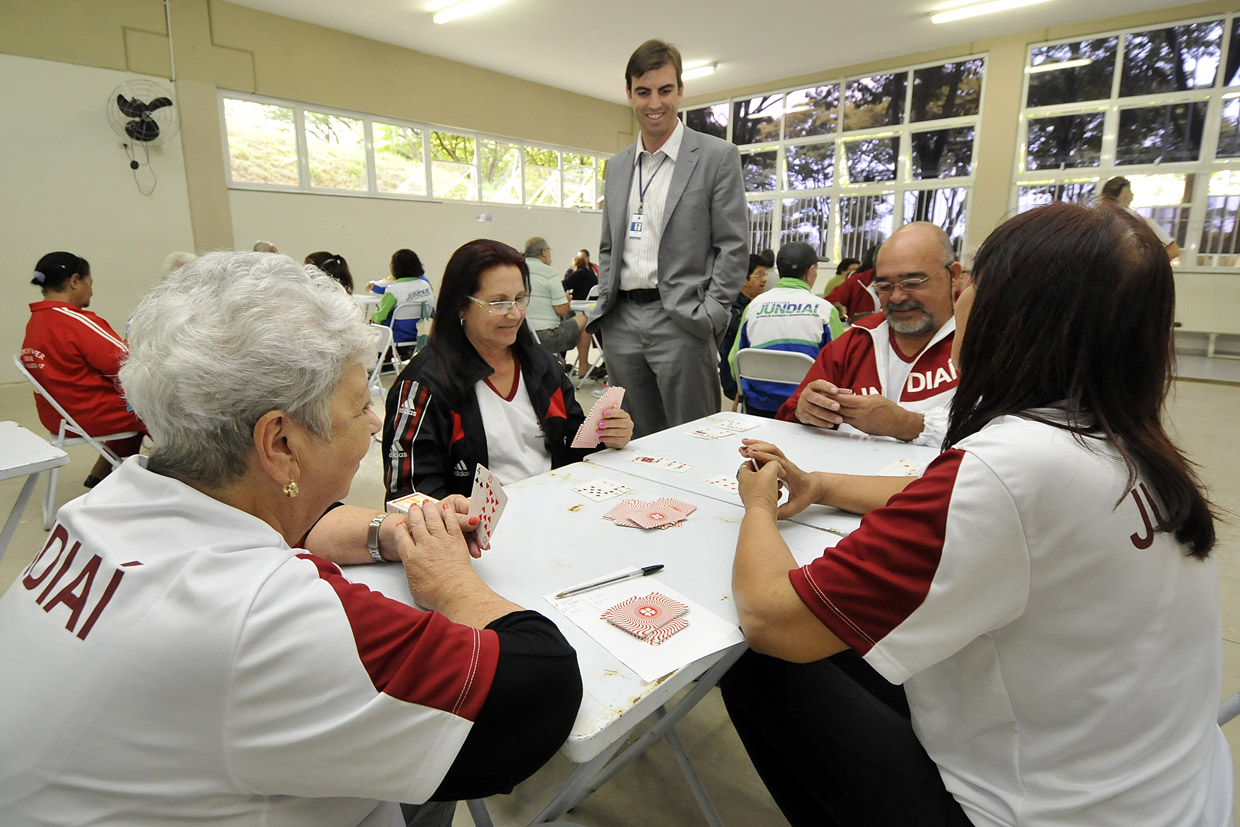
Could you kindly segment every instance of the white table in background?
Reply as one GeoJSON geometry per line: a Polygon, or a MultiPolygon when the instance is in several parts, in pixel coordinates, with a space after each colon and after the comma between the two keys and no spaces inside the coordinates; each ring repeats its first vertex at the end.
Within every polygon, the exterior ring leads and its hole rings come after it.
{"type": "Polygon", "coordinates": [[[26,475],[26,479],[0,535],[0,558],[2,558],[36,486],[40,474],[44,471],[70,463],[68,455],[42,438],[12,421],[2,421],[0,425],[0,480],[26,475]]]}
{"type": "MultiPolygon", "coordinates": [[[[653,683],[645,683],[605,648],[543,600],[544,595],[625,567],[664,563],[665,570],[647,578],[653,590],[662,582],[729,622],[738,622],[730,591],[731,568],[742,509],[719,500],[690,494],[663,483],[581,462],[504,487],[509,499],[488,552],[473,565],[490,587],[509,600],[550,617],[577,651],[584,687],[582,706],[561,754],[579,765],[560,792],[529,823],[555,818],[577,804],[658,739],[666,736],[709,823],[720,823],[672,728],[717,682],[744,649],[743,644],[700,659],[653,683]],[[684,499],[699,507],[680,527],[649,531],[617,526],[601,517],[623,498],[651,500],[667,496],[684,499]],[[632,487],[632,492],[597,503],[571,488],[604,476],[632,487]],[[622,754],[617,755],[633,728],[654,714],[661,719],[622,754]],[[696,679],[698,684],[670,711],[663,706],[696,679]]],[[[401,565],[345,567],[346,577],[410,603],[401,565]]],[[[803,525],[785,525],[783,533],[799,562],[807,563],[836,541],[833,536],[803,525]]]]}
{"type": "MultiPolygon", "coordinates": [[[[758,426],[733,436],[709,441],[689,436],[689,432],[702,427],[718,427],[710,416],[631,441],[622,451],[606,450],[590,455],[587,461],[610,471],[620,471],[678,488],[689,494],[708,497],[740,507],[740,498],[735,494],[705,482],[720,475],[734,477],[743,459],[738,452],[742,438],[761,439],[777,445],[789,459],[803,469],[861,475],[873,475],[900,459],[922,467],[940,453],[937,448],[910,444],[884,438],[842,434],[835,431],[748,415],[728,413],[720,417],[737,417],[758,426]],[[633,462],[634,457],[643,455],[661,457],[691,464],[693,468],[680,472],[645,463],[633,462]]],[[[860,525],[860,517],[829,507],[814,504],[788,521],[818,528],[848,532],[860,525]]]]}

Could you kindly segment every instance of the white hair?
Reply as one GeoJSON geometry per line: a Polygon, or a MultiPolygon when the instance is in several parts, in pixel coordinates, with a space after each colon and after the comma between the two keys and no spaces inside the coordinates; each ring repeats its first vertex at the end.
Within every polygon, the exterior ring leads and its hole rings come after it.
{"type": "Polygon", "coordinates": [[[255,424],[267,412],[281,409],[322,439],[330,439],[330,400],[346,366],[368,360],[377,348],[376,338],[338,282],[283,255],[224,252],[207,254],[173,272],[141,301],[130,320],[129,355],[119,374],[127,400],[147,427],[155,446],[148,461],[150,469],[179,479],[217,486],[232,482],[245,472],[255,424]]]}
{"type": "Polygon", "coordinates": [[[198,258],[195,253],[184,251],[175,251],[168,254],[163,261],[161,269],[162,274],[166,276],[170,274],[184,265],[198,258]]]}

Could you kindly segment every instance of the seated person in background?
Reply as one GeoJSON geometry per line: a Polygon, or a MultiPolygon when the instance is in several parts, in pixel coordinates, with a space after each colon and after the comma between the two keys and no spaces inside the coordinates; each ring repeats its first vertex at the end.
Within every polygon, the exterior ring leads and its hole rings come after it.
{"type": "MultiPolygon", "coordinates": [[[[598,284],[597,270],[590,265],[588,252],[583,250],[573,258],[573,267],[566,275],[563,281],[563,287],[573,301],[586,301],[589,297],[590,290],[598,284]]],[[[589,369],[589,351],[591,344],[591,335],[583,330],[578,339],[577,350],[578,358],[577,375],[584,376],[589,369]]]]}
{"type": "MultiPolygon", "coordinates": [[[[130,410],[115,380],[120,366],[128,352],[126,344],[103,318],[88,310],[93,293],[93,280],[88,261],[68,252],[52,252],[38,260],[31,282],[42,289],[43,300],[30,304],[31,317],[28,322],[20,356],[24,367],[91,436],[137,430],[138,436],[106,443],[122,459],[139,451],[147,426],[130,410]]],[[[34,395],[41,424],[53,435],[59,432],[61,417],[41,395],[34,395]]],[[[100,455],[84,483],[89,489],[112,471],[112,465],[100,455]]]]}
{"type": "Polygon", "coordinates": [[[1152,230],[1164,246],[1169,260],[1173,260],[1179,257],[1181,253],[1181,248],[1163,226],[1147,217],[1142,215],[1131,208],[1134,197],[1130,181],[1122,176],[1116,176],[1105,182],[1101,190],[1099,202],[1119,207],[1139,218],[1152,230]]]}
{"type": "Polygon", "coordinates": [[[769,444],[747,440],[742,453],[761,467],[737,473],[744,508],[732,579],[736,607],[750,648],[721,682],[722,698],[756,767],[792,825],[1185,825],[1217,827],[1231,823],[1233,780],[1230,750],[1216,722],[1222,663],[1213,511],[1191,465],[1167,435],[1162,418],[1171,365],[1174,280],[1162,243],[1141,222],[1121,211],[1055,203],[1005,221],[986,241],[977,256],[976,283],[962,294],[955,353],[961,377],[942,454],[916,480],[804,473],[769,444]],[[814,502],[868,514],[857,530],[799,569],[775,522],[814,502]],[[778,479],[790,490],[787,504],[779,507],[778,479]]]}
{"type": "Polygon", "coordinates": [[[317,251],[309,254],[304,258],[304,263],[314,265],[342,285],[349,294],[353,294],[354,282],[346,260],[343,256],[325,251],[317,251]]]}
{"type": "Polygon", "coordinates": [[[731,306],[729,323],[719,347],[720,357],[719,371],[722,389],[727,398],[735,401],[737,397],[737,385],[728,359],[738,333],[742,313],[752,300],[763,293],[766,287],[767,271],[775,265],[774,253],[767,249],[758,254],[750,254],[748,274],[731,306]]]}
{"type": "Polygon", "coordinates": [[[854,322],[879,311],[880,307],[879,297],[871,287],[875,266],[882,241],[867,248],[857,268],[838,285],[826,292],[826,299],[836,306],[845,321],[854,322]]]}
{"type": "Polygon", "coordinates": [[[157,436],[150,458],[133,457],[86,496],[65,505],[46,545],[0,600],[0,810],[5,824],[230,825],[404,825],[398,802],[450,801],[508,791],[553,755],[571,729],[582,693],[575,653],[549,620],[499,597],[473,572],[467,503],[461,498],[412,510],[406,517],[333,503],[343,498],[380,422],[371,408],[364,361],[373,357],[374,337],[350,299],[285,256],[248,253],[209,253],[172,274],[145,298],[132,315],[132,351],[120,374],[126,394],[157,436]],[[403,564],[416,608],[346,581],[336,563],[368,563],[381,558],[403,564]],[[290,347],[314,330],[316,348],[290,347]]]}
{"type": "Polygon", "coordinates": [[[272,244],[264,240],[260,240],[255,242],[252,248],[254,252],[273,253],[273,254],[278,253],[278,249],[272,244]]]}
{"type": "MultiPolygon", "coordinates": [[[[736,369],[736,354],[740,349],[749,348],[795,352],[815,357],[825,345],[843,333],[844,328],[834,305],[810,292],[817,276],[818,260],[815,249],[805,242],[791,242],[780,247],[776,262],[780,278],[775,287],[754,299],[743,311],[739,331],[729,355],[729,364],[734,374],[736,369]]],[[[790,385],[741,379],[741,388],[747,412],[771,419],[794,389],[790,385]]]]}
{"type": "Polygon", "coordinates": [[[525,242],[525,263],[529,276],[529,286],[530,298],[528,310],[529,323],[538,336],[539,343],[550,353],[560,354],[576,346],[581,338],[586,324],[586,316],[582,314],[573,314],[560,277],[550,266],[551,250],[544,238],[534,237],[525,242]]]}
{"type": "MultiPolygon", "coordinates": [[[[371,321],[377,324],[386,324],[396,307],[411,304],[421,305],[420,318],[432,318],[434,314],[434,293],[417,254],[410,249],[400,249],[393,254],[390,263],[391,280],[372,285],[372,290],[383,295],[383,299],[372,315],[371,321]]],[[[398,342],[416,342],[418,338],[417,326],[419,318],[403,318],[395,321],[393,325],[394,340],[398,342]]],[[[407,358],[417,347],[413,345],[403,345],[398,348],[403,359],[407,358]]]]}
{"type": "Polygon", "coordinates": [[[829,279],[824,286],[824,296],[830,294],[833,290],[839,286],[850,276],[859,269],[860,259],[847,257],[842,259],[837,266],[834,276],[829,279]]]}
{"type": "Polygon", "coordinates": [[[589,268],[597,281],[599,274],[599,270],[598,265],[590,261],[590,254],[587,249],[583,249],[578,252],[578,257],[574,257],[573,265],[565,271],[564,277],[566,281],[576,268],[579,256],[584,263],[585,267],[589,268]]]}
{"type": "MultiPolygon", "coordinates": [[[[585,416],[574,396],[573,387],[551,354],[535,345],[525,323],[525,309],[529,301],[529,276],[523,257],[512,248],[494,240],[474,240],[455,251],[447,265],[440,288],[436,321],[427,347],[418,352],[388,392],[383,433],[384,474],[388,500],[417,491],[435,497],[471,493],[476,463],[488,467],[505,485],[582,459],[591,450],[570,447],[585,416]]],[[[628,413],[618,408],[606,412],[597,439],[609,448],[622,448],[631,438],[634,423],[628,413]]]]}
{"type": "Polygon", "coordinates": [[[933,223],[915,222],[899,228],[879,251],[873,284],[883,312],[867,318],[824,347],[800,386],[778,411],[776,418],[827,428],[839,427],[926,445],[941,445],[947,422],[947,408],[959,379],[949,359],[954,331],[952,284],[960,269],[947,235],[933,223]]]}

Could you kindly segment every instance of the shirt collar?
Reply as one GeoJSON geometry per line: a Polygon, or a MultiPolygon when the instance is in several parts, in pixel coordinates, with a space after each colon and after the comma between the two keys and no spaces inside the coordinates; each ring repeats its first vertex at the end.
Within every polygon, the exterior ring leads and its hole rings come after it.
{"type": "Polygon", "coordinates": [[[664,154],[675,164],[682,142],[685,128],[682,122],[678,120],[672,132],[662,146],[653,153],[646,152],[643,148],[640,136],[638,142],[638,148],[635,154],[634,166],[643,154],[649,157],[654,157],[660,152],[664,154]]]}

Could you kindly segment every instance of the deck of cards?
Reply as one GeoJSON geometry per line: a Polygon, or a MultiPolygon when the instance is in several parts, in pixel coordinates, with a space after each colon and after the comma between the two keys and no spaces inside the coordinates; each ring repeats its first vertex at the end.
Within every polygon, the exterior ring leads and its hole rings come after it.
{"type": "Polygon", "coordinates": [[[385,510],[389,513],[395,513],[406,514],[413,507],[419,506],[424,502],[428,501],[434,503],[439,501],[435,498],[418,492],[414,492],[410,494],[393,500],[387,501],[385,510]]]}
{"type": "Polygon", "coordinates": [[[636,637],[653,645],[659,645],[678,632],[689,626],[688,621],[682,616],[688,612],[688,606],[657,592],[653,592],[647,595],[630,598],[614,605],[600,616],[604,620],[636,637]]]}
{"type": "Polygon", "coordinates": [[[617,525],[646,529],[663,529],[678,526],[697,508],[693,504],[672,498],[661,498],[651,502],[647,502],[635,499],[624,499],[602,517],[613,522],[617,525]]]}

